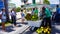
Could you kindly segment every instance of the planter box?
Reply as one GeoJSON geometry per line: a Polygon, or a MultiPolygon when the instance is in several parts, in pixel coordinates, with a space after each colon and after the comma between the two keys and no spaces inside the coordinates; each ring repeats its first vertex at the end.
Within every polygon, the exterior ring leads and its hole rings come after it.
{"type": "Polygon", "coordinates": [[[37,20],[39,21],[27,21],[29,26],[36,27],[40,27],[42,23],[42,20],[37,20]]]}

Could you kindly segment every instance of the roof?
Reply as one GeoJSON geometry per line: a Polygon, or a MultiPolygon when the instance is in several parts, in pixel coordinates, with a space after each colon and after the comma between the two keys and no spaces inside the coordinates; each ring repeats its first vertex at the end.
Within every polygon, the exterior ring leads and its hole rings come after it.
{"type": "Polygon", "coordinates": [[[49,7],[51,6],[44,4],[30,4],[28,5],[24,5],[23,9],[24,8],[29,8],[40,7],[44,6],[49,7]]]}

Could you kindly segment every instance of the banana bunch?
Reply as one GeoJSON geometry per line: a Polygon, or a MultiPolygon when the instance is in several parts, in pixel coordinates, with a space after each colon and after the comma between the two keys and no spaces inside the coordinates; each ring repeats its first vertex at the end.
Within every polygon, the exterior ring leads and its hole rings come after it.
{"type": "Polygon", "coordinates": [[[43,27],[40,28],[35,31],[39,34],[42,34],[43,30],[43,27]]]}
{"type": "Polygon", "coordinates": [[[50,34],[51,32],[51,28],[47,27],[48,28],[45,28],[41,26],[40,28],[35,31],[39,34],[45,33],[43,34],[50,34]]]}
{"type": "Polygon", "coordinates": [[[36,15],[32,15],[32,16],[31,20],[34,21],[38,20],[38,16],[36,15]]]}
{"type": "Polygon", "coordinates": [[[48,26],[47,28],[44,28],[44,34],[50,34],[51,30],[48,26]]]}

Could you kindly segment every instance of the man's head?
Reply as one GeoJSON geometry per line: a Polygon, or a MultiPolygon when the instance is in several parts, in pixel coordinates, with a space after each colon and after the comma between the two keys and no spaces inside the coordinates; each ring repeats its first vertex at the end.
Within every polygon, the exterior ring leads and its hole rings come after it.
{"type": "Polygon", "coordinates": [[[23,12],[23,9],[21,9],[21,12],[23,12]]]}
{"type": "Polygon", "coordinates": [[[42,10],[45,10],[45,7],[43,5],[42,10]]]}
{"type": "Polygon", "coordinates": [[[35,8],[32,9],[35,10],[35,8]]]}
{"type": "Polygon", "coordinates": [[[57,8],[59,8],[59,5],[56,5],[57,8]]]}
{"type": "Polygon", "coordinates": [[[5,8],[4,8],[2,9],[1,10],[1,11],[5,11],[5,8]]]}

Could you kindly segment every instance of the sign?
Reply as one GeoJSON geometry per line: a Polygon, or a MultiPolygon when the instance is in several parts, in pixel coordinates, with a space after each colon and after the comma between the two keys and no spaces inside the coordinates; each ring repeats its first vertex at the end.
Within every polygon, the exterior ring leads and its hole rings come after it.
{"type": "Polygon", "coordinates": [[[0,1],[0,8],[1,10],[4,6],[4,2],[1,0],[0,1]]]}

